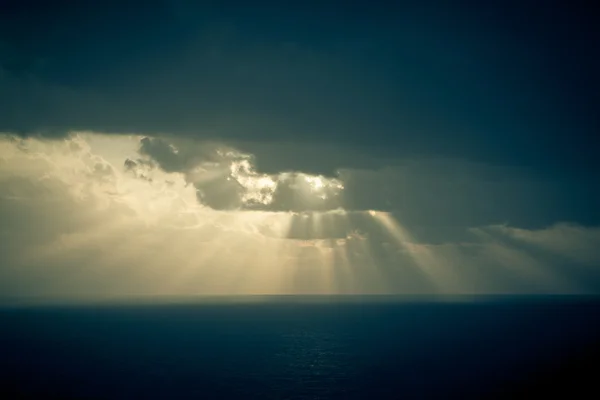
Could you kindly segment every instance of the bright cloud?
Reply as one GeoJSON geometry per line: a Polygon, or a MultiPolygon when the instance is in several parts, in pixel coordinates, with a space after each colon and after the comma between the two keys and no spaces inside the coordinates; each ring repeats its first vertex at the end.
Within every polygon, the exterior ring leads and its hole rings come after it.
{"type": "Polygon", "coordinates": [[[0,141],[0,292],[7,297],[31,296],[105,298],[135,296],[217,294],[354,293],[596,293],[600,287],[598,229],[563,223],[551,224],[542,229],[529,229],[511,225],[429,226],[418,229],[404,222],[406,215],[390,210],[343,208],[363,193],[366,197],[377,181],[394,182],[387,171],[347,171],[334,178],[293,171],[265,174],[258,167],[260,160],[224,145],[174,146],[161,139],[81,133],[59,140],[21,139],[6,135],[0,141]]]}
{"type": "MultiPolygon", "coordinates": [[[[286,171],[273,174],[259,173],[256,168],[254,157],[227,146],[210,143],[188,143],[191,149],[182,150],[163,139],[146,137],[140,141],[139,154],[144,157],[137,162],[151,166],[156,165],[165,172],[178,172],[184,174],[188,183],[192,184],[196,188],[199,202],[215,209],[233,209],[287,211],[297,211],[332,210],[342,206],[341,194],[344,187],[341,181],[334,177],[286,171]]],[[[135,161],[127,160],[127,166],[134,167],[135,161]]]]}

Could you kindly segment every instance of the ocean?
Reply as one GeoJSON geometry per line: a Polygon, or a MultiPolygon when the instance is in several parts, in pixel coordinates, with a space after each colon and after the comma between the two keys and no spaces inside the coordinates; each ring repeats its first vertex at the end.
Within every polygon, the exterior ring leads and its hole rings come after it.
{"type": "Polygon", "coordinates": [[[309,399],[503,398],[529,397],[543,393],[563,394],[573,398],[589,389],[597,391],[594,384],[598,370],[600,329],[599,300],[586,297],[527,297],[521,296],[437,299],[412,299],[388,297],[289,297],[208,299],[189,301],[111,303],[31,306],[13,305],[0,308],[0,398],[47,399],[309,399]]]}

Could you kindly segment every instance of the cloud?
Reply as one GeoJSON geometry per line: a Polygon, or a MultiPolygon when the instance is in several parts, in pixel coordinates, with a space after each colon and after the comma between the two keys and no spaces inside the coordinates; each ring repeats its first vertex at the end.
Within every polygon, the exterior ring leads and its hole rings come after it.
{"type": "Polygon", "coordinates": [[[153,139],[146,137],[141,140],[140,153],[149,156],[157,162],[161,167],[161,168],[167,172],[180,172],[185,169],[183,164],[184,160],[178,155],[178,149],[161,139],[153,139]]]}
{"type": "Polygon", "coordinates": [[[600,254],[596,249],[599,242],[598,227],[587,228],[573,224],[557,223],[543,229],[532,230],[502,225],[496,225],[469,229],[486,245],[486,249],[506,264],[506,267],[528,274],[531,281],[539,284],[559,284],[587,292],[594,292],[600,277],[600,254]],[[513,265],[508,264],[512,259],[513,265]]]}
{"type": "Polygon", "coordinates": [[[557,257],[565,257],[571,261],[586,265],[593,267],[600,265],[600,252],[596,249],[600,249],[600,228],[596,227],[585,228],[577,224],[559,223],[543,229],[529,230],[501,225],[489,226],[488,231],[498,235],[502,235],[525,248],[531,251],[539,251],[546,252],[550,255],[553,254],[557,257]]]}
{"type": "MultiPolygon", "coordinates": [[[[298,171],[282,171],[270,174],[258,172],[255,165],[256,161],[255,157],[229,146],[212,143],[197,143],[191,142],[181,150],[164,139],[145,137],[140,141],[139,154],[148,158],[145,162],[154,163],[166,172],[178,172],[185,176],[187,182],[196,188],[199,202],[214,209],[232,210],[297,211],[333,210],[343,206],[341,195],[344,187],[338,178],[313,175],[298,171]]],[[[125,164],[130,168],[138,168],[131,159],[125,164]]]]}
{"type": "MultiPolygon", "coordinates": [[[[66,136],[72,129],[157,136],[167,134],[184,139],[232,142],[244,152],[258,155],[261,171],[298,170],[317,175],[330,175],[338,168],[362,169],[386,161],[415,157],[459,158],[502,165],[532,166],[540,170],[586,172],[596,163],[591,150],[596,129],[594,101],[596,63],[584,49],[521,37],[514,39],[515,20],[506,26],[482,26],[477,11],[448,10],[431,14],[409,6],[382,13],[349,8],[329,14],[322,7],[311,12],[266,11],[261,6],[241,16],[216,6],[177,6],[161,2],[143,8],[127,6],[94,7],[94,12],[81,8],[46,8],[38,13],[22,6],[2,14],[0,38],[0,129],[27,135],[66,136]],[[559,52],[564,55],[556,71],[548,73],[546,56],[554,57],[559,52]],[[284,156],[262,157],[274,147],[287,149],[284,156]],[[442,15],[452,23],[459,20],[463,30],[450,29],[442,15]]],[[[566,43],[584,43],[590,32],[566,43]]],[[[573,14],[559,12],[560,19],[573,14]]],[[[563,26],[586,26],[569,23],[563,26]]]]}
{"type": "MultiPolygon", "coordinates": [[[[120,298],[141,295],[246,294],[291,293],[403,293],[440,294],[467,293],[597,293],[600,288],[599,228],[567,223],[553,223],[540,228],[527,228],[518,224],[438,225],[421,226],[405,223],[402,212],[332,209],[296,212],[280,205],[282,211],[258,209],[234,210],[215,209],[198,202],[196,185],[188,180],[189,171],[167,172],[139,153],[140,139],[81,133],[64,140],[28,139],[5,136],[0,141],[0,290],[5,297],[120,298]]],[[[212,155],[218,159],[239,162],[240,171],[228,171],[233,176],[255,173],[239,152],[212,155]]],[[[289,188],[299,180],[306,190],[314,186],[299,173],[289,173],[289,188]]],[[[275,198],[272,204],[284,204],[275,198]]]]}
{"type": "Polygon", "coordinates": [[[152,183],[152,178],[149,177],[149,174],[155,166],[153,162],[146,160],[142,159],[138,159],[135,161],[129,158],[127,158],[123,164],[125,171],[130,172],[136,177],[140,179],[146,180],[152,183]]]}
{"type": "Polygon", "coordinates": [[[371,164],[371,168],[340,168],[327,175],[314,175],[301,170],[274,169],[275,163],[269,163],[269,157],[293,157],[293,149],[272,147],[273,152],[262,152],[258,155],[244,152],[230,145],[169,138],[147,138],[141,140],[140,154],[167,172],[177,171],[186,175],[186,180],[197,188],[199,201],[216,209],[246,209],[280,211],[334,210],[338,208],[349,210],[381,210],[393,212],[406,224],[429,235],[441,235],[427,226],[444,227],[441,231],[449,231],[453,228],[507,223],[529,228],[540,228],[559,221],[570,221],[590,225],[600,223],[600,216],[595,205],[600,199],[600,192],[588,183],[587,178],[571,179],[561,176],[548,177],[528,168],[509,166],[498,166],[451,158],[409,158],[400,163],[385,166],[371,164]],[[259,169],[262,164],[270,164],[268,172],[259,169]]]}

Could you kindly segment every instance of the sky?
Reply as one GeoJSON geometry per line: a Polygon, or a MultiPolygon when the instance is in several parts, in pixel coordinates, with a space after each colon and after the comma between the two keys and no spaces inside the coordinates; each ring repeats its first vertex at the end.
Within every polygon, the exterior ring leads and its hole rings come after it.
{"type": "Polygon", "coordinates": [[[1,0],[0,19],[0,299],[67,298],[71,299],[246,294],[460,294],[599,293],[600,281],[600,239],[598,133],[600,42],[593,12],[573,6],[545,6],[529,1],[468,5],[464,2],[228,2],[158,1],[54,2],[1,0]]]}

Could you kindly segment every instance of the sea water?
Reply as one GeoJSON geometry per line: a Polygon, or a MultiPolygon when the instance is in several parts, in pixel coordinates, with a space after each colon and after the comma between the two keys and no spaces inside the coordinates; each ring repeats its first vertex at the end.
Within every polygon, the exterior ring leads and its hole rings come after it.
{"type": "Polygon", "coordinates": [[[289,297],[201,299],[192,301],[161,301],[2,307],[0,311],[0,361],[3,398],[164,399],[321,399],[470,398],[511,397],[516,394],[532,395],[540,388],[555,388],[571,395],[592,385],[593,373],[588,364],[597,362],[596,342],[600,335],[599,302],[593,298],[549,297],[504,297],[440,299],[416,299],[359,296],[340,298],[318,297],[289,297]]]}

